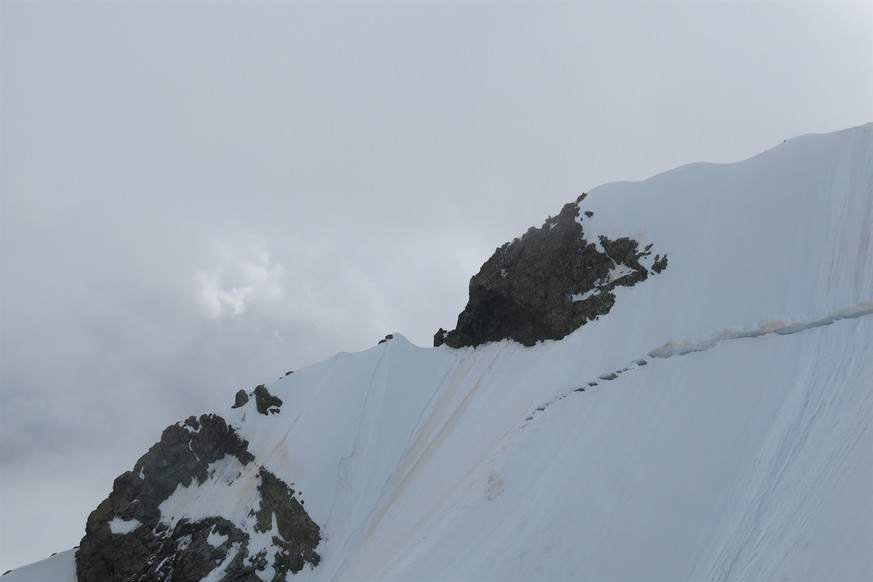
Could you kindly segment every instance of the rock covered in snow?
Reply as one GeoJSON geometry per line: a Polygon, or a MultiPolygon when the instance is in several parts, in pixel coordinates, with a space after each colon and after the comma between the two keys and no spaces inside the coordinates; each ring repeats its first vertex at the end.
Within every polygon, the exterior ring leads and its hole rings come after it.
{"type": "MultiPolygon", "coordinates": [[[[160,439],[133,467],[114,481],[112,493],[90,515],[75,563],[79,582],[151,580],[198,581],[211,574],[223,579],[257,582],[261,580],[285,580],[286,573],[299,571],[308,563],[314,566],[321,560],[315,550],[320,540],[320,529],[307,514],[292,488],[263,466],[259,466],[246,441],[220,416],[212,414],[186,420],[166,428],[160,439]],[[200,496],[216,500],[226,496],[232,503],[216,503],[204,508],[195,503],[200,496]]],[[[262,414],[278,412],[281,401],[259,385],[253,392],[256,410],[262,414]]],[[[237,398],[237,404],[244,407],[251,398],[237,398]]]]}
{"type": "Polygon", "coordinates": [[[602,235],[593,241],[586,240],[582,222],[594,214],[587,210],[580,218],[580,205],[586,195],[582,194],[575,203],[567,203],[558,215],[550,218],[539,228],[531,228],[522,236],[499,247],[470,281],[468,304],[459,315],[456,328],[448,332],[440,329],[434,337],[434,346],[445,344],[455,348],[508,339],[530,346],[541,340],[562,338],[596,317],[608,313],[615,302],[614,288],[619,285],[630,287],[646,279],[650,273],[660,273],[667,265],[667,255],[652,257],[651,243],[641,250],[639,242],[627,237],[612,240],[602,235]]]}

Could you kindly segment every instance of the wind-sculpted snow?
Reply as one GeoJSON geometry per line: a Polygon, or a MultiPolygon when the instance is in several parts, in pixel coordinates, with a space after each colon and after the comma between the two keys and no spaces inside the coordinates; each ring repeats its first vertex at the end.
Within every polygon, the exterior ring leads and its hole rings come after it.
{"type": "MultiPolygon", "coordinates": [[[[744,162],[725,165],[695,164],[636,184],[610,184],[588,193],[583,230],[594,239],[656,241],[659,253],[669,254],[669,268],[632,289],[615,286],[615,308],[559,340],[526,347],[509,340],[462,348],[417,348],[396,333],[391,340],[358,354],[340,354],[266,386],[281,403],[280,415],[262,398],[263,415],[251,403],[221,414],[257,462],[294,490],[322,532],[319,566],[298,571],[292,580],[873,580],[873,389],[873,132],[873,124],[833,134],[798,138],[744,162]]],[[[215,492],[200,497],[182,487],[162,509],[165,520],[184,511],[201,518],[215,492]]],[[[229,507],[239,484],[208,483],[229,507]]],[[[231,543],[218,528],[202,539],[231,543]]],[[[128,525],[138,514],[111,514],[105,523],[118,516],[128,525]]],[[[9,582],[33,579],[10,573],[9,582]]]]}

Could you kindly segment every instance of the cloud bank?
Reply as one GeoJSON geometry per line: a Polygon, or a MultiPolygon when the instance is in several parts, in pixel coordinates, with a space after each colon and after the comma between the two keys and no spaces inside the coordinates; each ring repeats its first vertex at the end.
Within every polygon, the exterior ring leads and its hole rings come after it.
{"type": "Polygon", "coordinates": [[[591,187],[614,180],[637,180],[688,162],[740,160],[798,134],[835,130],[873,120],[873,8],[867,3],[193,3],[2,2],[0,186],[0,571],[76,545],[89,512],[170,422],[231,404],[232,394],[342,351],[363,350],[394,330],[425,346],[438,326],[450,327],[466,301],[466,283],[489,253],[591,187]]]}

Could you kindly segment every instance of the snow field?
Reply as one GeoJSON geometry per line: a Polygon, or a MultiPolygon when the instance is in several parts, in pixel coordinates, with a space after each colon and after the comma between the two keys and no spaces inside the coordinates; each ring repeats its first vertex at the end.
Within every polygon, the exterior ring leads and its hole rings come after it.
{"type": "MultiPolygon", "coordinates": [[[[865,550],[873,540],[873,513],[863,486],[873,483],[869,451],[873,449],[871,391],[873,373],[868,344],[856,339],[873,337],[873,318],[857,318],[787,336],[753,337],[678,357],[653,361],[597,386],[552,403],[530,423],[522,420],[535,406],[524,383],[483,379],[456,382],[498,354],[481,355],[472,350],[445,383],[446,397],[430,404],[434,414],[409,434],[409,450],[387,462],[378,449],[333,461],[355,471],[359,492],[339,490],[336,505],[325,526],[324,561],[317,569],[299,574],[300,579],[638,579],[860,579],[873,568],[865,550]]],[[[500,353],[516,352],[507,360],[483,365],[522,372],[537,350],[504,346],[500,353]]],[[[413,361],[422,351],[400,341],[385,351],[407,352],[405,361],[413,361]]],[[[542,384],[563,378],[544,374],[542,384]]]]}

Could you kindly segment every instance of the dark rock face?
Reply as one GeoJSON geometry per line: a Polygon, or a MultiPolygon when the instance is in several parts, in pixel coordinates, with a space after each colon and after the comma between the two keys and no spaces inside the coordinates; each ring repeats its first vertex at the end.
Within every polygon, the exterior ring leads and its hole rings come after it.
{"type": "MultiPolygon", "coordinates": [[[[287,484],[263,467],[258,467],[246,441],[219,415],[203,415],[198,418],[192,417],[165,430],[160,439],[135,465],[133,471],[126,472],[115,480],[111,494],[89,516],[84,537],[76,556],[77,578],[81,582],[130,581],[152,582],[171,580],[175,582],[198,581],[220,566],[224,580],[260,582],[257,573],[272,567],[274,581],[284,580],[287,572],[297,572],[307,564],[317,565],[320,559],[315,549],[320,540],[320,529],[310,518],[287,484]],[[183,516],[177,520],[162,514],[160,505],[175,493],[178,487],[229,487],[234,478],[257,479],[257,497],[248,500],[248,518],[235,522],[222,515],[239,517],[241,507],[214,507],[214,515],[196,520],[183,516]],[[269,546],[252,547],[252,535],[272,531],[274,514],[278,525],[269,546]],[[216,476],[217,466],[240,467],[216,476]],[[243,472],[252,463],[257,472],[243,472]]],[[[277,411],[282,402],[260,385],[254,392],[258,412],[277,411]]],[[[237,396],[237,405],[244,406],[248,400],[237,396]]]]}
{"type": "Polygon", "coordinates": [[[256,515],[257,521],[256,530],[263,532],[270,531],[274,514],[279,535],[272,538],[273,544],[281,549],[281,556],[277,552],[275,568],[278,576],[277,580],[283,580],[286,572],[298,572],[307,563],[317,566],[321,558],[314,550],[320,539],[320,532],[318,527],[309,517],[303,508],[302,503],[294,497],[295,491],[279,478],[262,468],[260,472],[260,484],[258,488],[261,495],[261,505],[256,515]]]}
{"type": "Polygon", "coordinates": [[[232,408],[239,408],[245,405],[249,400],[249,394],[245,390],[241,389],[235,394],[235,402],[232,408]]]}
{"type": "Polygon", "coordinates": [[[255,388],[253,392],[256,402],[256,408],[259,413],[265,415],[278,413],[282,404],[282,400],[268,392],[264,385],[260,385],[255,388]]]}
{"type": "MultiPolygon", "coordinates": [[[[582,225],[578,220],[583,194],[576,202],[566,204],[557,216],[549,219],[539,228],[531,228],[521,237],[498,248],[470,281],[468,305],[458,316],[456,329],[446,332],[440,329],[434,337],[434,346],[444,344],[455,348],[508,339],[530,346],[541,340],[562,338],[594,318],[609,312],[616,301],[612,290],[617,286],[632,286],[646,279],[650,273],[660,273],[667,265],[667,257],[656,256],[650,272],[640,261],[651,256],[651,244],[640,250],[638,242],[626,237],[612,240],[602,236],[598,238],[599,246],[585,239],[582,225]]],[[[589,218],[594,214],[586,210],[585,216],[589,218]]]]}

